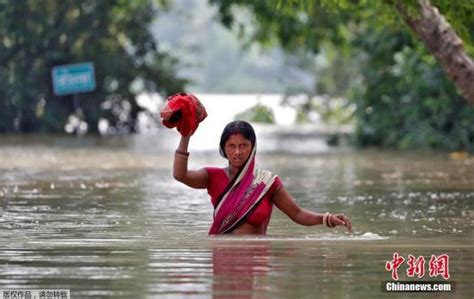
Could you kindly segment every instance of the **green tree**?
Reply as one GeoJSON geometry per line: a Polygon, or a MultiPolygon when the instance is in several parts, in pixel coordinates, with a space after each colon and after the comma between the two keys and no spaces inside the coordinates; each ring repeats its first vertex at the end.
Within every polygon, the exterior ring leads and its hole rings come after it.
{"type": "Polygon", "coordinates": [[[458,94],[454,85],[444,76],[443,71],[432,55],[428,53],[424,47],[419,46],[410,34],[396,29],[385,28],[379,29],[373,28],[354,41],[364,53],[370,52],[370,56],[365,57],[364,66],[361,70],[364,80],[352,99],[357,108],[355,113],[357,121],[356,132],[356,139],[360,145],[372,145],[405,148],[434,148],[450,150],[465,150],[474,151],[474,106],[469,104],[458,94]]]}
{"type": "MultiPolygon", "coordinates": [[[[463,41],[443,15],[442,15],[437,7],[432,5],[429,0],[420,0],[415,2],[415,12],[410,11],[410,6],[399,0],[387,1],[395,6],[405,22],[423,43],[428,51],[434,56],[448,77],[456,86],[465,99],[472,104],[474,104],[474,68],[474,62],[472,58],[465,50],[463,41]]],[[[469,35],[474,33],[474,20],[473,16],[474,10],[474,2],[470,1],[446,1],[441,0],[432,2],[436,5],[451,17],[451,21],[455,23],[459,30],[464,36],[469,48],[473,51],[473,36],[469,35]]]]}
{"type": "Polygon", "coordinates": [[[269,107],[259,103],[255,105],[242,112],[237,114],[234,118],[234,119],[239,120],[244,120],[257,123],[265,123],[270,124],[275,123],[275,119],[273,111],[270,107],[269,107]]]}
{"type": "MultiPolygon", "coordinates": [[[[356,104],[357,142],[364,145],[396,146],[404,148],[417,147],[431,147],[455,150],[459,149],[474,151],[473,107],[467,102],[474,102],[471,93],[474,87],[471,77],[474,69],[469,53],[473,53],[474,22],[472,15],[474,3],[464,1],[432,1],[445,15],[451,26],[428,1],[278,1],[222,0],[212,2],[218,5],[222,22],[230,26],[240,26],[244,35],[263,43],[278,42],[289,51],[294,52],[302,49],[314,53],[323,53],[331,50],[330,56],[338,59],[329,59],[332,66],[318,79],[316,91],[328,93],[332,97],[341,95],[341,89],[346,89],[344,95],[356,104]],[[234,9],[236,5],[243,6],[255,15],[256,29],[250,31],[241,24],[234,9]],[[356,84],[338,86],[331,81],[345,77],[356,84]],[[466,48],[453,30],[451,24],[465,41],[466,48]],[[335,73],[334,79],[327,76],[335,73]]],[[[301,109],[308,112],[315,109],[309,96],[308,101],[301,105],[301,109]]]]}
{"type": "MultiPolygon", "coordinates": [[[[390,0],[380,1],[322,0],[262,1],[240,0],[209,0],[218,6],[222,22],[228,26],[236,22],[234,5],[239,5],[247,8],[255,15],[257,30],[251,33],[252,39],[267,42],[275,38],[286,48],[294,49],[300,46],[315,52],[319,51],[321,42],[329,40],[340,46],[347,40],[347,29],[354,23],[360,23],[369,18],[375,18],[368,22],[373,25],[384,26],[392,25],[399,15],[440,64],[448,77],[450,78],[467,101],[474,104],[474,87],[471,83],[474,79],[474,62],[468,53],[474,53],[474,20],[472,16],[474,9],[474,3],[470,1],[463,1],[429,0],[390,0]],[[467,52],[464,46],[464,41],[467,45],[467,52]]],[[[238,25],[243,28],[243,24],[238,25]]]]}
{"type": "Polygon", "coordinates": [[[89,131],[97,132],[99,119],[105,119],[118,132],[131,132],[135,131],[138,114],[142,109],[137,103],[137,95],[144,91],[155,91],[164,95],[181,91],[186,81],[176,78],[175,71],[177,60],[168,54],[158,50],[157,44],[149,32],[148,27],[155,18],[161,4],[148,0],[124,1],[119,0],[103,1],[88,0],[80,1],[67,0],[61,1],[50,0],[40,1],[12,0],[0,0],[0,132],[61,132],[72,115],[88,124],[89,131]],[[97,89],[93,92],[76,95],[82,109],[76,109],[72,96],[55,96],[52,89],[51,70],[53,66],[79,62],[90,61],[94,63],[97,89]]]}

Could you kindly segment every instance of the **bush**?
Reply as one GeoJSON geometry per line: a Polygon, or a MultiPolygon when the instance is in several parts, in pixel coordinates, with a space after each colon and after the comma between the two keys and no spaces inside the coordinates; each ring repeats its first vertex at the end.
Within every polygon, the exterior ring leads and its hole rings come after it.
{"type": "Polygon", "coordinates": [[[385,29],[378,32],[371,32],[358,41],[360,46],[370,53],[365,60],[365,66],[362,71],[364,79],[363,88],[359,88],[354,99],[357,106],[356,113],[357,123],[355,136],[358,144],[365,146],[372,145],[405,149],[420,148],[431,148],[447,150],[462,150],[474,152],[474,106],[470,106],[459,94],[452,83],[448,80],[434,58],[421,47],[415,44],[409,34],[385,29]]]}

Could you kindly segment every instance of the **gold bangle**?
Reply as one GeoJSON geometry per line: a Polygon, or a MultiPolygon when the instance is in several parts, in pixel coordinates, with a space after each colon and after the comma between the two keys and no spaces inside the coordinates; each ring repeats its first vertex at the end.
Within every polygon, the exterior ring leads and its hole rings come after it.
{"type": "Polygon", "coordinates": [[[328,217],[330,214],[331,213],[327,212],[323,215],[323,225],[324,225],[328,227],[328,217]]]}
{"type": "Polygon", "coordinates": [[[328,223],[328,227],[333,228],[336,226],[333,222],[332,223],[331,217],[335,215],[331,214],[328,216],[327,223],[328,223]]]}

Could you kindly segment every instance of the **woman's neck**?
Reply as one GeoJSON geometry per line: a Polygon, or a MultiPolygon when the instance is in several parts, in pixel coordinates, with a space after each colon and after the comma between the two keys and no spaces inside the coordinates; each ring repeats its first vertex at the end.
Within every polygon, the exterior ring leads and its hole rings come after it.
{"type": "Polygon", "coordinates": [[[230,179],[232,179],[236,176],[240,169],[229,164],[228,169],[228,174],[230,179]]]}

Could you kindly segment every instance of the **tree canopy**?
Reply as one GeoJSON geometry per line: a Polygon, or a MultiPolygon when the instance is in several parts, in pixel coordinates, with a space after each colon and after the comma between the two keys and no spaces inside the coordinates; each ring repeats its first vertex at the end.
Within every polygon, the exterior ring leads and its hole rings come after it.
{"type": "Polygon", "coordinates": [[[246,26],[236,18],[235,6],[240,6],[249,9],[254,16],[256,30],[246,34],[252,39],[261,42],[269,42],[276,39],[284,47],[292,51],[299,48],[303,48],[315,52],[319,52],[321,43],[328,40],[341,47],[352,39],[354,29],[361,31],[361,27],[387,27],[400,26],[406,30],[410,27],[417,36],[417,40],[423,43],[433,56],[434,55],[448,76],[455,84],[466,100],[474,104],[474,88],[471,83],[474,77],[474,62],[468,54],[474,54],[474,20],[472,16],[474,9],[474,3],[467,1],[432,1],[434,6],[427,0],[419,0],[403,1],[397,0],[375,1],[352,1],[342,0],[336,1],[322,0],[266,1],[232,0],[209,0],[218,6],[221,21],[229,27],[234,25],[239,26],[245,31],[246,26]],[[445,21],[445,16],[452,24],[445,21]],[[455,27],[455,31],[450,28],[455,27]]]}
{"type": "MultiPolygon", "coordinates": [[[[454,38],[454,43],[448,45],[444,35],[452,27],[463,39],[466,52],[473,54],[474,21],[472,17],[474,9],[473,1],[431,1],[451,24],[436,21],[431,24],[434,34],[443,34],[440,39],[427,41],[410,29],[409,21],[415,22],[421,18],[420,5],[429,4],[426,0],[400,1],[396,0],[376,1],[317,0],[285,1],[209,0],[218,7],[220,20],[229,27],[240,28],[241,35],[249,42],[255,41],[265,44],[277,42],[292,53],[302,52],[326,55],[331,65],[316,79],[316,93],[327,93],[331,97],[343,95],[356,105],[355,113],[357,142],[364,145],[380,145],[407,148],[431,147],[455,150],[474,150],[474,129],[472,125],[474,118],[474,107],[463,100],[459,91],[453,83],[457,74],[448,72],[443,63],[452,64],[460,61],[450,52],[438,54],[438,50],[457,50],[465,59],[464,64],[454,65],[458,70],[467,70],[465,83],[469,82],[473,67],[471,58],[463,53],[463,43],[454,38]],[[237,7],[246,9],[254,18],[253,29],[239,19],[237,7]],[[342,79],[352,83],[339,84],[342,79]]],[[[312,98],[308,96],[308,102],[301,105],[300,109],[307,110],[312,107],[312,98]]],[[[467,100],[471,101],[472,86],[468,86],[467,100]]]]}
{"type": "MultiPolygon", "coordinates": [[[[208,0],[218,7],[221,22],[228,26],[238,25],[244,28],[245,24],[239,22],[238,15],[234,9],[238,6],[248,8],[256,18],[254,25],[258,28],[250,35],[254,40],[267,41],[275,37],[285,47],[302,47],[317,50],[317,38],[320,37],[319,41],[329,38],[340,41],[344,30],[343,24],[349,22],[369,22],[373,25],[384,26],[395,25],[400,18],[396,9],[396,5],[401,3],[407,7],[411,15],[416,15],[419,0],[394,0],[374,1],[362,0],[358,1],[344,0],[291,0],[287,1],[279,0],[264,0],[260,1],[244,0],[208,0]]],[[[463,39],[470,54],[474,55],[474,19],[471,15],[474,11],[474,2],[468,1],[431,0],[431,3],[439,9],[463,39]]]]}
{"type": "Polygon", "coordinates": [[[170,55],[159,50],[156,42],[147,29],[156,17],[161,4],[150,0],[124,1],[119,0],[103,1],[78,1],[68,0],[60,1],[48,0],[42,1],[0,0],[0,132],[63,132],[65,125],[72,116],[86,124],[91,132],[97,132],[99,119],[106,121],[114,131],[125,132],[134,132],[137,116],[141,109],[136,100],[137,95],[144,91],[155,91],[165,95],[182,90],[186,81],[176,77],[175,72],[177,60],[170,55]],[[53,94],[51,74],[51,70],[54,66],[80,62],[89,61],[94,63],[97,89],[95,91],[77,95],[81,108],[75,107],[71,96],[57,96],[53,94]]]}

